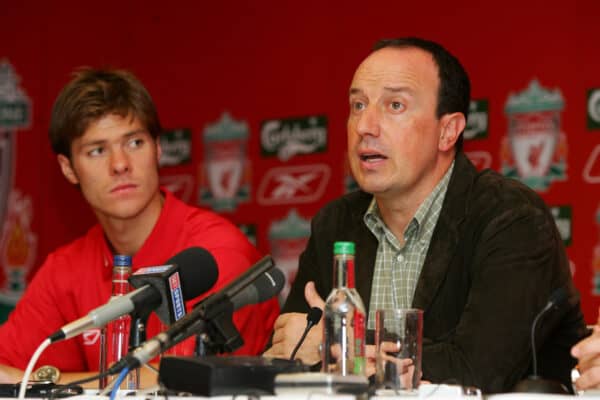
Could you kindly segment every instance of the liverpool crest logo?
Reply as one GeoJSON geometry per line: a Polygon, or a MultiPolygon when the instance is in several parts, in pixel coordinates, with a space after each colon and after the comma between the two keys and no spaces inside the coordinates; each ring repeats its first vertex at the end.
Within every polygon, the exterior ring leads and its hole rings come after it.
{"type": "Polygon", "coordinates": [[[31,230],[32,212],[31,199],[13,186],[16,146],[16,130],[29,127],[31,119],[31,103],[23,89],[19,87],[19,79],[12,66],[7,60],[0,60],[0,321],[4,320],[23,292],[26,282],[26,277],[35,259],[37,238],[31,230]]]}
{"type": "Polygon", "coordinates": [[[15,136],[14,131],[18,129],[23,129],[28,127],[30,123],[31,106],[30,101],[24,92],[19,86],[19,79],[12,66],[6,59],[0,60],[0,227],[6,217],[8,202],[8,198],[12,184],[14,158],[15,136]]]}
{"type": "Polygon", "coordinates": [[[29,197],[24,197],[18,190],[14,190],[9,198],[9,204],[7,217],[2,234],[2,239],[0,242],[0,261],[2,265],[5,278],[4,284],[0,288],[0,302],[14,306],[25,290],[26,275],[33,264],[37,248],[37,237],[31,230],[31,224],[33,213],[31,202],[29,197]]]}
{"type": "Polygon", "coordinates": [[[550,90],[543,88],[535,78],[523,92],[510,94],[504,109],[508,119],[508,134],[503,140],[501,150],[501,172],[506,176],[519,179],[535,190],[546,191],[554,180],[565,180],[567,166],[566,162],[567,150],[566,136],[561,130],[561,113],[564,108],[564,100],[559,89],[550,90]]]}
{"type": "Polygon", "coordinates": [[[247,143],[250,129],[245,121],[235,121],[226,111],[219,121],[206,127],[203,132],[204,152],[204,162],[200,175],[201,179],[200,186],[200,203],[209,204],[215,211],[235,211],[238,203],[249,200],[250,192],[250,164],[247,154],[247,143]]]}
{"type": "Polygon", "coordinates": [[[306,219],[301,216],[295,208],[291,208],[287,216],[280,220],[273,221],[269,229],[269,239],[271,251],[276,264],[282,271],[286,278],[285,285],[279,296],[280,304],[284,303],[295,279],[298,267],[298,260],[300,255],[306,246],[310,232],[310,219],[306,219]]]}

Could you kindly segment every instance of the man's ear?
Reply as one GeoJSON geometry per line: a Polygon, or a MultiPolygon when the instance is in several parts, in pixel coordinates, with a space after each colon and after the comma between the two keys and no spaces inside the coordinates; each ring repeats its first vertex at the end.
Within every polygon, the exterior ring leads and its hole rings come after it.
{"type": "Polygon", "coordinates": [[[62,172],[66,179],[71,183],[75,185],[79,184],[79,181],[77,175],[74,170],[72,165],[71,160],[62,154],[57,154],[57,160],[60,166],[62,172]]]}
{"type": "Polygon", "coordinates": [[[162,149],[161,147],[159,138],[157,137],[155,141],[156,143],[156,147],[157,153],[156,151],[157,157],[157,163],[159,162],[162,154],[162,149]]]}
{"type": "Polygon", "coordinates": [[[458,112],[450,114],[446,114],[442,116],[441,125],[441,132],[438,145],[438,149],[442,151],[447,151],[452,148],[458,139],[460,134],[465,129],[466,123],[465,117],[463,113],[458,112]]]}

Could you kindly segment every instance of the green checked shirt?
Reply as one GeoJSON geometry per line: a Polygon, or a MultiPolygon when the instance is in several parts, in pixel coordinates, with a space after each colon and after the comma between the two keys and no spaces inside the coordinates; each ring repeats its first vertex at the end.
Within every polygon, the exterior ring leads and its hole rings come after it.
{"type": "Polygon", "coordinates": [[[378,240],[368,319],[368,329],[375,329],[375,313],[377,309],[406,308],[411,307],[415,289],[427,252],[434,229],[438,220],[454,164],[453,162],[450,168],[431,193],[420,206],[405,230],[403,246],[385,224],[382,219],[375,199],[373,199],[363,218],[366,225],[378,240]]]}

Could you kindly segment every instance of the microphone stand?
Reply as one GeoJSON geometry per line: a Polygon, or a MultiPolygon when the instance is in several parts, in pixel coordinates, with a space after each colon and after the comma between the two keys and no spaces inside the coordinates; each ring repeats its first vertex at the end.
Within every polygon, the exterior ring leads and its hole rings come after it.
{"type": "Polygon", "coordinates": [[[195,341],[195,346],[194,355],[197,357],[205,357],[212,354],[209,354],[209,346],[208,344],[210,340],[206,334],[207,333],[203,333],[199,334],[196,334],[195,341]]]}
{"type": "Polygon", "coordinates": [[[522,380],[516,384],[512,391],[515,392],[538,393],[560,394],[571,395],[572,393],[561,382],[546,379],[538,375],[537,366],[537,351],[535,343],[535,339],[536,327],[541,317],[554,307],[557,307],[566,300],[567,295],[564,288],[559,288],[552,293],[549,301],[543,309],[538,313],[533,322],[531,330],[532,358],[532,375],[522,380]]]}
{"type": "MultiPolygon", "coordinates": [[[[285,279],[281,271],[272,267],[272,260],[267,255],[259,264],[244,274],[222,290],[209,296],[196,305],[188,314],[174,323],[165,331],[148,340],[110,367],[108,371],[111,375],[118,373],[125,368],[135,368],[147,362],[162,352],[192,335],[205,333],[215,344],[219,352],[232,352],[242,346],[244,342],[232,319],[234,310],[249,304],[254,304],[265,300],[273,296],[280,291],[285,279]],[[255,277],[255,272],[260,266],[261,271],[267,267],[273,268],[255,277]],[[260,296],[263,291],[267,293],[267,297],[260,296]]],[[[161,365],[167,357],[161,360],[161,365]]]]}
{"type": "MultiPolygon", "coordinates": [[[[146,329],[149,313],[145,313],[139,314],[134,312],[131,316],[130,326],[129,341],[129,352],[133,351],[133,350],[139,346],[147,340],[147,329],[146,329]]],[[[137,387],[134,389],[139,389],[140,383],[140,368],[136,368],[129,373],[134,375],[133,381],[135,382],[137,387]]]]}
{"type": "Polygon", "coordinates": [[[243,340],[233,321],[234,304],[225,296],[212,295],[214,296],[210,302],[204,303],[202,301],[195,305],[192,313],[197,313],[199,324],[195,323],[189,325],[183,332],[171,340],[176,343],[183,338],[188,337],[192,334],[196,334],[196,341],[195,352],[197,356],[204,356],[235,351],[244,344],[243,340]]]}
{"type": "Polygon", "coordinates": [[[131,319],[131,323],[129,339],[129,351],[131,351],[139,346],[147,340],[146,323],[147,325],[147,315],[145,318],[134,314],[131,319]]]}

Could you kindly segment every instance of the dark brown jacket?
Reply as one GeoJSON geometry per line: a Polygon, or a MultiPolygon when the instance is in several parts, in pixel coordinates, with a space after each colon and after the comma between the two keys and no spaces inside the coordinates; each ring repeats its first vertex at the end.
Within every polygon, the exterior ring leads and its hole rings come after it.
{"type": "MultiPolygon", "coordinates": [[[[547,303],[551,292],[560,287],[565,287],[569,294],[568,301],[561,307],[548,313],[539,323],[537,333],[538,374],[546,378],[559,380],[570,387],[570,371],[576,361],[569,356],[570,347],[585,335],[585,326],[579,303],[579,296],[573,284],[564,247],[552,216],[542,200],[535,192],[515,180],[506,178],[490,170],[478,172],[463,153],[458,153],[450,182],[413,299],[413,306],[424,310],[423,378],[436,383],[457,383],[477,386],[487,393],[510,391],[517,382],[531,373],[531,358],[530,330],[534,317],[547,303]]],[[[301,256],[298,274],[282,312],[306,312],[308,308],[303,295],[305,283],[312,280],[324,299],[332,288],[333,242],[342,240],[356,242],[356,287],[368,309],[374,265],[378,242],[365,225],[362,218],[373,196],[363,192],[354,192],[329,203],[313,219],[309,243],[301,256]]]]}

